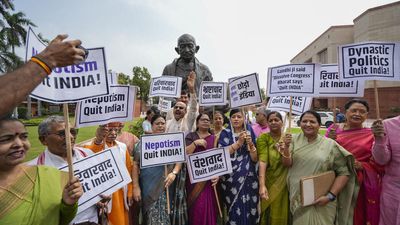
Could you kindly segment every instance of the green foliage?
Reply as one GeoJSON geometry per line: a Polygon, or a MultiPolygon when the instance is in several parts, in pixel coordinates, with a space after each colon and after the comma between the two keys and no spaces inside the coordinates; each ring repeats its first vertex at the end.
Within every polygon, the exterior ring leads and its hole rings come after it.
{"type": "Polygon", "coordinates": [[[266,99],[266,90],[263,88],[260,89],[262,100],[264,103],[266,99]]]}
{"type": "Polygon", "coordinates": [[[131,127],[130,125],[129,132],[130,132],[136,136],[139,137],[144,134],[144,132],[142,126],[143,121],[144,123],[145,118],[139,118],[131,127]]]}
{"type": "Polygon", "coordinates": [[[2,73],[11,71],[23,64],[22,59],[15,54],[15,47],[21,46],[26,43],[27,29],[28,26],[35,26],[35,24],[28,19],[23,12],[18,12],[14,13],[14,6],[12,2],[13,1],[3,0],[0,3],[0,13],[2,16],[0,19],[0,71],[2,73]]]}
{"type": "Polygon", "coordinates": [[[130,85],[128,84],[130,84],[130,80],[129,76],[122,73],[119,73],[118,76],[118,84],[130,85]]]}
{"type": "Polygon", "coordinates": [[[134,85],[139,87],[139,96],[142,101],[147,102],[149,99],[149,91],[150,87],[151,77],[150,73],[149,73],[147,68],[143,67],[139,67],[135,66],[134,68],[133,66],[133,76],[130,81],[130,85],[134,85]]]}
{"type": "Polygon", "coordinates": [[[21,119],[26,119],[27,117],[27,108],[25,107],[20,107],[16,110],[18,110],[18,117],[21,119]]]}

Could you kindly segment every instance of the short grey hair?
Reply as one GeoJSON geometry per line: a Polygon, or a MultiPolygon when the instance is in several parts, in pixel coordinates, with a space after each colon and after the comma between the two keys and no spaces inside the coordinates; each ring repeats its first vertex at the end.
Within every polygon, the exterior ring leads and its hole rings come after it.
{"type": "Polygon", "coordinates": [[[39,137],[44,136],[45,136],[48,134],[49,134],[52,124],[57,123],[65,123],[64,117],[63,116],[53,115],[48,117],[41,122],[38,127],[38,131],[39,137]]]}

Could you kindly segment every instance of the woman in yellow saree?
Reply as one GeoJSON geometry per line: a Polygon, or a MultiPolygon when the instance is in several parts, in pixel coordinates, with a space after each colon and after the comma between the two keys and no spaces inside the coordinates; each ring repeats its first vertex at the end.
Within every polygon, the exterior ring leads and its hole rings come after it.
{"type": "Polygon", "coordinates": [[[77,211],[77,201],[83,193],[83,191],[78,179],[74,178],[72,182],[66,185],[68,178],[67,174],[57,169],[43,166],[28,166],[23,164],[26,153],[30,146],[28,139],[28,134],[23,124],[19,121],[15,119],[0,119],[0,224],[5,225],[36,225],[40,224],[53,225],[66,225],[74,218],[77,211]]]}
{"type": "Polygon", "coordinates": [[[287,225],[289,221],[289,208],[288,189],[286,184],[286,180],[288,169],[282,165],[281,158],[282,157],[278,150],[277,145],[281,138],[283,123],[281,113],[273,111],[267,114],[268,128],[270,128],[270,132],[261,134],[257,139],[257,148],[259,163],[259,191],[261,202],[261,208],[260,225],[287,225]]]}

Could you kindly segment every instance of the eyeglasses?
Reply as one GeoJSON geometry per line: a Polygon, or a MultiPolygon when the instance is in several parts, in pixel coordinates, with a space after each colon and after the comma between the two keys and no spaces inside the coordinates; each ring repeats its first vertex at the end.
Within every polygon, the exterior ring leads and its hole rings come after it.
{"type": "Polygon", "coordinates": [[[178,109],[183,110],[184,108],[185,107],[178,106],[174,106],[174,109],[178,109]]]}
{"type": "Polygon", "coordinates": [[[110,133],[113,132],[113,131],[118,133],[121,129],[122,128],[114,127],[110,127],[106,130],[110,133]]]}
{"type": "MultiPolygon", "coordinates": [[[[60,131],[53,133],[48,133],[48,135],[52,135],[53,134],[59,136],[60,138],[64,138],[66,137],[65,130],[60,130],[60,131]]],[[[78,133],[78,129],[72,128],[71,127],[70,132],[73,137],[76,137],[78,133]]]]}

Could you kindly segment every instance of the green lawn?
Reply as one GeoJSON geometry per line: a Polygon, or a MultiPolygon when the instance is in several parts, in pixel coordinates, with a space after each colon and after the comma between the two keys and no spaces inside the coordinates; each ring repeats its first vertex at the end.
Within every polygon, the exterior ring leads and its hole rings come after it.
{"type": "MultiPolygon", "coordinates": [[[[29,134],[29,138],[28,138],[31,144],[31,147],[26,156],[25,161],[28,161],[34,158],[43,151],[45,147],[41,144],[38,138],[38,126],[29,126],[25,127],[27,128],[29,134]]],[[[90,139],[94,137],[96,132],[97,126],[89,126],[91,127],[86,127],[80,128],[76,142],[77,143],[90,139]]],[[[124,131],[128,131],[129,125],[133,125],[136,121],[138,119],[134,119],[136,120],[129,122],[125,122],[124,131]]]]}

